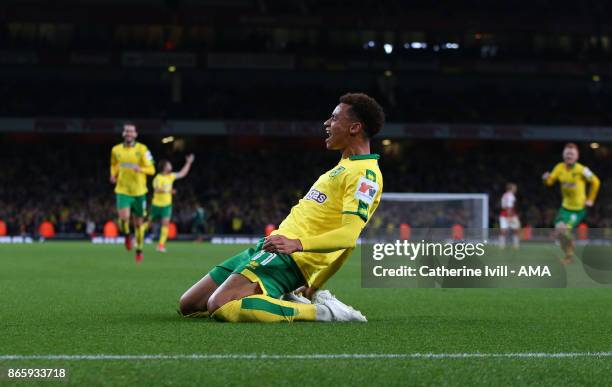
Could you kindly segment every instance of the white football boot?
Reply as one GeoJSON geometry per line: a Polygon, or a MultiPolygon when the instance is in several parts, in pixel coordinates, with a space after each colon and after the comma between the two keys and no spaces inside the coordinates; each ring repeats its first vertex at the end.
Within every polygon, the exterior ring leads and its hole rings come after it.
{"type": "Polygon", "coordinates": [[[332,316],[326,316],[326,313],[321,313],[321,321],[353,322],[367,322],[366,318],[360,311],[356,310],[350,306],[345,304],[340,301],[327,290],[317,291],[313,298],[313,302],[318,308],[321,307],[328,309],[332,316]]]}

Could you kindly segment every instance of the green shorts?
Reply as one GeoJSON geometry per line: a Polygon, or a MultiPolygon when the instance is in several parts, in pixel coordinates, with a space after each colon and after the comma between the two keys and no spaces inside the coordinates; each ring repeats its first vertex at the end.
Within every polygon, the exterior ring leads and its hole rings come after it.
{"type": "Polygon", "coordinates": [[[172,205],[164,206],[162,207],[154,205],[151,205],[151,218],[152,220],[156,220],[166,218],[171,218],[172,212],[172,205]]]}
{"type": "Polygon", "coordinates": [[[122,194],[116,194],[116,205],[118,209],[126,208],[130,208],[132,214],[137,217],[145,217],[147,213],[146,208],[146,195],[137,196],[133,196],[122,194]]]}
{"type": "Polygon", "coordinates": [[[554,221],[555,225],[560,222],[562,222],[566,224],[568,228],[572,229],[576,226],[583,220],[586,215],[586,209],[578,210],[569,210],[565,208],[561,207],[558,212],[556,216],[554,221]]]}
{"type": "Polygon", "coordinates": [[[246,277],[252,282],[258,282],[264,294],[274,298],[279,298],[284,294],[293,291],[301,286],[305,285],[305,281],[297,265],[289,255],[274,253],[268,253],[262,250],[264,239],[262,238],[254,248],[250,248],[226,260],[212,269],[209,274],[217,285],[221,285],[232,273],[241,274],[246,277]]]}

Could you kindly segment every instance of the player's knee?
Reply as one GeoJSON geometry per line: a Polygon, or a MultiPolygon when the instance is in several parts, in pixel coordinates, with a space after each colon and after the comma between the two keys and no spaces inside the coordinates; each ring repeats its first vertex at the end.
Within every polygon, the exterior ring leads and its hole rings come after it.
{"type": "Polygon", "coordinates": [[[222,293],[220,294],[215,294],[208,299],[207,304],[207,309],[211,314],[231,300],[231,299],[227,297],[222,293]]]}
{"type": "Polygon", "coordinates": [[[198,300],[194,299],[193,295],[186,291],[179,299],[179,309],[182,315],[188,315],[197,312],[205,311],[206,304],[202,305],[202,302],[198,302],[198,300]]]}
{"type": "Polygon", "coordinates": [[[211,296],[207,302],[207,309],[211,314],[213,313],[223,305],[218,298],[219,297],[214,296],[212,298],[211,296]]]}
{"type": "Polygon", "coordinates": [[[187,315],[192,313],[195,312],[195,305],[190,298],[187,292],[181,296],[179,300],[179,309],[182,315],[187,315]]]}

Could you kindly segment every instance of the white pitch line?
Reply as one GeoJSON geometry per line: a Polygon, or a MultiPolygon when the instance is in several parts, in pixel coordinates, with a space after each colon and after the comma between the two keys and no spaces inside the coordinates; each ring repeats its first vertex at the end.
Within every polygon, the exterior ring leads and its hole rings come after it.
{"type": "Polygon", "coordinates": [[[0,355],[0,361],[15,360],[68,360],[72,361],[105,360],[221,360],[246,360],[250,359],[263,360],[316,360],[323,359],[328,360],[341,359],[459,359],[482,358],[543,358],[547,359],[564,358],[603,358],[612,357],[612,351],[606,352],[569,352],[553,353],[531,352],[507,353],[424,353],[390,354],[378,353],[366,354],[351,354],[347,353],[341,354],[314,354],[292,355],[254,354],[182,354],[168,355],[164,354],[116,355],[107,354],[87,355],[0,355]]]}

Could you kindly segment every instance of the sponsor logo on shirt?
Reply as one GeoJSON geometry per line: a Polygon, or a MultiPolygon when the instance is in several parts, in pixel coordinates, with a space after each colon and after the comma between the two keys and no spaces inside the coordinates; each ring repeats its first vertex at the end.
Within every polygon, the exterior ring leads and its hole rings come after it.
{"type": "Polygon", "coordinates": [[[371,205],[379,189],[379,185],[375,182],[366,178],[367,177],[361,177],[358,182],[357,187],[355,194],[355,198],[364,202],[371,205]]]}
{"type": "Polygon", "coordinates": [[[313,188],[309,191],[305,197],[306,200],[312,200],[319,204],[320,204],[324,203],[327,199],[327,195],[313,188]]]}

